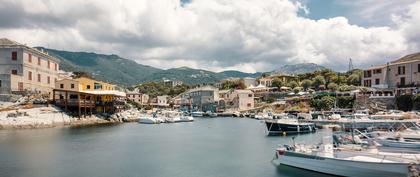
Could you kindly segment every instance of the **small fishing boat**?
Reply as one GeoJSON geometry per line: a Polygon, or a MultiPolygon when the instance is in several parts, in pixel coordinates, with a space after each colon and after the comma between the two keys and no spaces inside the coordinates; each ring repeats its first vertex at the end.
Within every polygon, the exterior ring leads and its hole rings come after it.
{"type": "Polygon", "coordinates": [[[276,119],[272,120],[266,120],[265,123],[267,130],[269,135],[284,134],[308,133],[315,132],[316,128],[314,123],[302,123],[295,119],[276,119]]]}
{"type": "Polygon", "coordinates": [[[195,111],[190,114],[194,117],[203,117],[203,112],[199,111],[195,111]]]}
{"type": "Polygon", "coordinates": [[[285,145],[276,149],[276,153],[273,161],[277,163],[322,173],[340,176],[361,177],[381,177],[385,176],[400,177],[405,177],[419,168],[418,161],[412,158],[404,158],[405,156],[399,156],[394,153],[383,154],[369,150],[357,149],[359,150],[340,148],[334,148],[333,144],[329,144],[319,143],[321,144],[308,146],[302,145],[292,145],[294,146],[285,145]]]}

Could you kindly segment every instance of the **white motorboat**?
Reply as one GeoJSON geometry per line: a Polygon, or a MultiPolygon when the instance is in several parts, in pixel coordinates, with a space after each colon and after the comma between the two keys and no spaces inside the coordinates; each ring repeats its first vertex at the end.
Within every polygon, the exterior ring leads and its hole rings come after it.
{"type": "Polygon", "coordinates": [[[190,122],[194,121],[194,118],[191,116],[186,115],[183,115],[180,117],[181,121],[182,122],[190,122]]]}
{"type": "Polygon", "coordinates": [[[276,154],[274,161],[280,164],[286,165],[332,175],[356,177],[381,177],[385,176],[400,177],[405,177],[413,171],[418,169],[420,167],[417,160],[413,158],[404,158],[407,156],[397,155],[394,153],[382,154],[377,151],[361,150],[356,150],[341,148],[334,148],[332,144],[319,144],[310,146],[300,145],[287,146],[281,147],[276,150],[276,154]]]}
{"type": "Polygon", "coordinates": [[[273,116],[271,112],[267,112],[269,113],[257,113],[259,114],[255,115],[255,119],[263,120],[264,119],[273,119],[273,116]]]}
{"type": "Polygon", "coordinates": [[[401,138],[387,137],[383,137],[378,139],[378,143],[382,145],[383,146],[389,147],[404,148],[409,148],[420,149],[420,142],[411,140],[405,140],[404,138],[400,137],[401,138]]]}
{"type": "Polygon", "coordinates": [[[180,112],[171,111],[167,111],[163,113],[165,121],[168,123],[172,123],[181,122],[182,120],[181,121],[182,113],[180,112]]]}
{"type": "Polygon", "coordinates": [[[212,111],[207,111],[205,114],[209,117],[217,117],[217,113],[211,112],[212,111]]]}
{"type": "Polygon", "coordinates": [[[194,117],[203,117],[203,112],[199,111],[195,111],[190,114],[194,117]]]}
{"type": "Polygon", "coordinates": [[[163,122],[161,119],[155,118],[148,116],[143,116],[139,118],[138,122],[144,124],[159,124],[163,122]]]}
{"type": "Polygon", "coordinates": [[[397,131],[397,136],[401,137],[405,139],[409,139],[420,140],[420,130],[417,128],[408,128],[408,129],[398,132],[397,131]]]}

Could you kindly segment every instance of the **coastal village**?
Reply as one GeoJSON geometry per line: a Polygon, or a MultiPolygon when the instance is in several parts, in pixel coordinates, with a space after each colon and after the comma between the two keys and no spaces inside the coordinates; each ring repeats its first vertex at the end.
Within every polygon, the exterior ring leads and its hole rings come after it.
{"type": "MultiPolygon", "coordinates": [[[[117,124],[125,122],[137,122],[147,124],[190,122],[196,118],[231,117],[259,119],[264,122],[267,135],[285,136],[300,133],[312,133],[324,128],[352,132],[352,143],[365,145],[373,139],[366,130],[382,130],[379,142],[388,147],[409,148],[413,151],[418,151],[420,135],[418,124],[420,120],[420,99],[418,87],[420,83],[420,53],[410,54],[381,65],[355,69],[350,59],[348,71],[338,72],[327,69],[293,75],[285,73],[267,72],[258,77],[237,77],[226,78],[215,83],[205,83],[194,85],[188,85],[179,80],[166,79],[130,86],[121,86],[96,79],[88,74],[77,71],[63,71],[60,67],[60,60],[44,51],[3,37],[0,41],[0,101],[0,129],[18,129],[107,124],[117,124]],[[355,138],[355,133],[361,138],[355,138]]],[[[376,171],[378,176],[387,173],[397,176],[407,173],[418,177],[418,171],[412,162],[418,155],[406,154],[403,160],[388,154],[387,159],[390,163],[384,163],[384,157],[362,154],[363,150],[358,149],[359,154],[349,149],[348,143],[335,142],[334,147],[342,147],[341,152],[350,152],[342,159],[349,158],[357,166],[359,162],[376,164],[365,168],[359,168],[369,174],[360,176],[372,176],[372,169],[384,164],[389,167],[389,171],[376,171]]],[[[321,167],[314,167],[300,161],[305,160],[318,164],[315,151],[325,153],[318,157],[334,159],[327,163],[336,163],[337,154],[332,154],[332,144],[306,150],[303,146],[286,146],[276,149],[275,159],[287,160],[284,164],[327,173],[345,176],[355,176],[352,172],[344,170],[340,172],[322,169],[332,164],[321,164],[321,167]]],[[[337,140],[348,140],[350,135],[345,135],[337,140]]]]}

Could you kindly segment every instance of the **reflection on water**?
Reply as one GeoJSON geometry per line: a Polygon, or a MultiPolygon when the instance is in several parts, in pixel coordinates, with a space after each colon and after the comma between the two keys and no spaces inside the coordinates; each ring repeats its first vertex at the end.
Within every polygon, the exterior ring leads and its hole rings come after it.
{"type": "MultiPolygon", "coordinates": [[[[117,125],[75,128],[62,128],[27,130],[0,131],[0,176],[11,177],[31,176],[38,177],[45,176],[52,177],[57,176],[64,177],[85,176],[94,177],[133,176],[164,177],[171,176],[194,177],[198,176],[209,177],[227,176],[232,177],[274,176],[281,177],[326,176],[317,173],[285,166],[275,166],[270,162],[274,155],[274,149],[280,144],[291,144],[291,137],[271,136],[266,136],[264,132],[264,125],[259,121],[249,119],[227,118],[220,118],[212,119],[198,118],[195,122],[187,123],[148,125],[134,123],[117,125]]],[[[322,131],[319,133],[296,136],[295,142],[319,142],[323,135],[327,135],[331,132],[322,131]]]]}

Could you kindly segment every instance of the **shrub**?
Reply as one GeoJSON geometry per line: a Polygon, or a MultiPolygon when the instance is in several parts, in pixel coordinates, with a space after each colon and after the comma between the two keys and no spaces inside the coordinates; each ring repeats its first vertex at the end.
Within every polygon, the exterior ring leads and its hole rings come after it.
{"type": "Polygon", "coordinates": [[[400,110],[405,111],[411,111],[413,108],[413,96],[411,95],[400,95],[402,96],[397,96],[396,99],[397,108],[400,110]]]}

